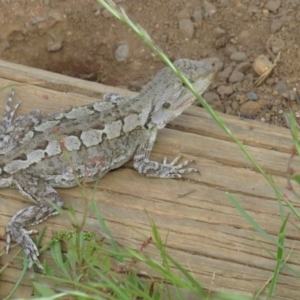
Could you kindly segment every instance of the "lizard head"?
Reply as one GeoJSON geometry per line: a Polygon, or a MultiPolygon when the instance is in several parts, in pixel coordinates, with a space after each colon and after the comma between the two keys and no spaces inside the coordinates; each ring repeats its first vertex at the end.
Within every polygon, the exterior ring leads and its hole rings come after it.
{"type": "MultiPolygon", "coordinates": [[[[157,127],[159,129],[165,127],[166,124],[178,116],[189,106],[194,102],[195,97],[179,78],[172,72],[170,68],[163,68],[146,87],[144,91],[149,97],[153,101],[152,106],[153,109],[150,115],[150,119],[148,125],[157,127]]],[[[209,64],[203,61],[197,61],[186,59],[178,59],[174,64],[176,68],[185,75],[192,84],[196,91],[201,95],[209,85],[214,75],[214,68],[209,64]]]]}

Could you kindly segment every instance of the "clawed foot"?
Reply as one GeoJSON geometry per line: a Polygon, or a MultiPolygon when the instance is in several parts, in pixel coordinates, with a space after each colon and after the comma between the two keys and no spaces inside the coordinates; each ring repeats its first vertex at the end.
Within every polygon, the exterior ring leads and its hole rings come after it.
{"type": "Polygon", "coordinates": [[[22,248],[28,261],[28,268],[32,273],[33,271],[33,265],[36,264],[41,271],[44,272],[44,269],[40,262],[38,258],[39,254],[38,250],[36,246],[30,237],[30,235],[35,234],[39,233],[38,232],[37,230],[32,230],[28,231],[23,228],[11,228],[10,224],[8,224],[6,231],[7,235],[6,240],[6,255],[9,251],[11,240],[15,240],[22,248]]]}
{"type": "Polygon", "coordinates": [[[194,161],[192,160],[187,160],[179,164],[176,163],[181,159],[181,156],[177,156],[172,162],[168,164],[167,162],[167,158],[166,157],[164,158],[162,166],[167,167],[168,171],[165,177],[166,178],[180,178],[182,177],[181,174],[191,173],[192,172],[196,172],[200,173],[197,169],[193,168],[183,168],[194,161]]]}

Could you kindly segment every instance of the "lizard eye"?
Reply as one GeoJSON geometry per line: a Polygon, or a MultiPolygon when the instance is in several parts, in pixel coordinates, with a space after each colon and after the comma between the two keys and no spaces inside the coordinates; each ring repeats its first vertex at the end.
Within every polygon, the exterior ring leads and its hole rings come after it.
{"type": "Polygon", "coordinates": [[[163,108],[167,109],[170,108],[171,104],[169,102],[165,102],[164,104],[163,102],[163,108]]]}

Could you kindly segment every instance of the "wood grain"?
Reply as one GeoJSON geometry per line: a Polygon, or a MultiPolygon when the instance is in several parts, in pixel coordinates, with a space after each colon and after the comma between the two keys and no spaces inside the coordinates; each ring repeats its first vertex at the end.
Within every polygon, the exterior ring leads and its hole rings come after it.
{"type": "MultiPolygon", "coordinates": [[[[260,236],[229,202],[225,192],[231,192],[239,201],[241,205],[262,228],[276,240],[281,224],[278,203],[274,192],[263,177],[251,167],[250,163],[236,145],[216,124],[203,109],[193,106],[160,132],[151,157],[161,161],[165,155],[170,159],[181,153],[185,159],[195,159],[194,165],[200,170],[201,174],[188,174],[181,180],[162,180],[145,178],[134,171],[131,162],[100,180],[96,188],[95,199],[115,239],[124,246],[140,249],[142,242],[152,235],[147,214],[154,220],[163,238],[168,235],[167,249],[169,254],[191,272],[201,284],[216,291],[229,291],[252,296],[272,276],[276,261],[263,248],[261,244],[276,256],[276,245],[260,236]]],[[[15,83],[16,92],[15,101],[22,101],[19,113],[24,114],[35,108],[40,108],[44,114],[55,111],[70,105],[80,105],[100,99],[105,92],[116,92],[128,96],[134,94],[131,92],[44,71],[0,61],[0,87],[15,83]]],[[[287,187],[285,175],[292,145],[290,130],[222,114],[222,118],[232,132],[241,140],[267,173],[271,175],[284,194],[291,195],[287,187]]],[[[299,230],[293,225],[298,223],[292,214],[287,227],[286,250],[294,249],[288,263],[289,267],[283,267],[280,273],[274,299],[299,299],[300,291],[299,280],[290,269],[300,271],[299,257],[300,253],[299,230]]],[[[29,205],[29,201],[13,190],[9,189],[0,189],[0,229],[4,236],[6,223],[18,210],[29,205]]],[[[0,299],[8,294],[18,277],[21,270],[20,260],[16,260],[0,274],[0,299]]],[[[72,205],[80,218],[83,212],[83,199],[79,188],[58,190],[67,205],[72,205]]],[[[51,238],[54,232],[61,231],[71,227],[69,220],[57,215],[36,228],[48,227],[43,243],[51,238]]],[[[29,297],[31,293],[29,276],[13,297],[29,297]]],[[[100,229],[92,211],[87,221],[86,230],[94,231],[100,229]]],[[[0,256],[0,268],[12,259],[19,247],[15,247],[9,254],[0,256]]],[[[9,89],[0,92],[0,110],[3,111],[9,89]]],[[[146,250],[146,254],[155,259],[160,259],[152,244],[146,250]]],[[[299,210],[299,200],[291,196],[293,205],[299,210]]],[[[141,266],[142,270],[151,273],[145,266],[141,266]]],[[[49,252],[42,257],[50,259],[49,252]]],[[[185,299],[195,299],[191,294],[185,299]]],[[[284,212],[289,212],[288,208],[284,205],[284,212]]],[[[3,250],[5,241],[0,241],[3,250]]],[[[299,169],[299,163],[295,163],[295,168],[299,169]]]]}

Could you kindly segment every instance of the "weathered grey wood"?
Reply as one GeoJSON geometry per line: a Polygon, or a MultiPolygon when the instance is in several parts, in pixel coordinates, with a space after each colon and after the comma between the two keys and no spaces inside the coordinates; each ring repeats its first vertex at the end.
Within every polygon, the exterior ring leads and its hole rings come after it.
{"type": "MultiPolygon", "coordinates": [[[[167,249],[170,254],[195,276],[207,289],[229,291],[250,295],[256,292],[272,276],[276,261],[261,248],[260,242],[276,256],[276,247],[269,241],[259,235],[232,206],[226,196],[226,191],[233,193],[250,215],[267,232],[276,239],[281,224],[278,204],[274,192],[263,177],[251,168],[249,162],[235,144],[214,122],[203,109],[192,107],[175,120],[165,129],[160,132],[154,148],[153,158],[160,160],[166,155],[171,159],[181,152],[185,159],[193,158],[201,174],[189,174],[182,180],[163,180],[144,178],[133,170],[131,163],[101,179],[97,185],[95,197],[97,204],[116,240],[123,245],[139,249],[151,232],[146,212],[152,217],[164,239],[168,235],[167,249]]],[[[22,100],[19,113],[25,113],[35,108],[39,108],[45,113],[54,111],[69,105],[79,105],[94,101],[106,92],[118,92],[127,96],[133,93],[44,71],[0,61],[0,87],[14,83],[18,84],[26,82],[26,85],[16,86],[16,101],[22,100]],[[44,82],[38,86],[29,83],[44,82]]],[[[234,134],[240,138],[266,171],[270,174],[285,194],[292,194],[287,190],[285,177],[287,162],[292,144],[289,130],[253,121],[245,120],[222,114],[223,119],[234,134]]],[[[30,203],[18,193],[9,189],[0,189],[0,229],[4,236],[6,224],[14,213],[30,203]]],[[[285,266],[279,276],[275,299],[299,299],[300,291],[299,279],[285,266]]],[[[16,260],[0,274],[0,299],[8,294],[16,280],[21,269],[20,262],[16,260]]],[[[289,266],[299,271],[299,263],[297,259],[300,254],[299,232],[290,222],[287,227],[286,249],[294,249],[289,261],[289,266]]],[[[82,195],[79,188],[59,190],[67,206],[72,204],[80,218],[83,212],[83,204],[82,195]]],[[[51,238],[54,232],[71,228],[70,222],[64,217],[56,216],[36,228],[41,228],[46,224],[48,228],[43,243],[51,238]]],[[[29,276],[14,297],[31,296],[29,276]]],[[[92,231],[99,227],[94,215],[90,213],[85,229],[92,231]]],[[[0,260],[0,268],[9,261],[20,247],[15,247],[9,255],[1,255],[0,260]]],[[[0,109],[2,112],[9,89],[0,92],[0,109]]],[[[160,259],[157,253],[151,244],[144,252],[153,258],[160,259]]],[[[299,201],[293,197],[293,204],[299,209],[299,201]]],[[[297,223],[296,219],[291,214],[290,221],[297,223]]],[[[140,270],[152,272],[142,265],[140,270]]],[[[0,245],[3,250],[5,242],[0,240],[0,245]]],[[[188,294],[186,299],[196,299],[188,294]]],[[[43,257],[50,258],[48,253],[43,257]]]]}

